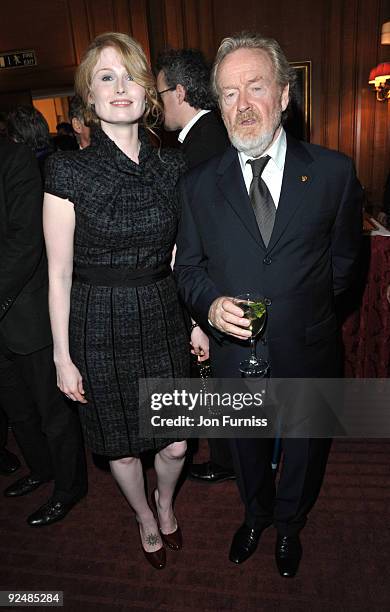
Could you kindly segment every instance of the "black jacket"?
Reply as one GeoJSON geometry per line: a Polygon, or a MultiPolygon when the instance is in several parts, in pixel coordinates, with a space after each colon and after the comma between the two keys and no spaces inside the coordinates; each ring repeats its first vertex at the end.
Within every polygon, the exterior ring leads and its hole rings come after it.
{"type": "Polygon", "coordinates": [[[288,137],[282,188],[273,232],[267,249],[262,240],[244,182],[237,152],[232,146],[221,156],[216,157],[187,173],[181,181],[182,215],[178,234],[175,269],[180,293],[191,314],[211,335],[210,353],[216,377],[238,376],[238,364],[248,353],[247,345],[208,327],[208,313],[211,303],[221,295],[233,296],[252,289],[264,295],[269,305],[266,332],[271,368],[274,377],[317,377],[337,375],[339,358],[334,298],[349,286],[359,250],[362,230],[362,190],[357,180],[352,161],[344,155],[321,147],[300,142],[288,137]]]}
{"type": "Polygon", "coordinates": [[[2,347],[19,354],[28,354],[52,344],[48,308],[48,278],[42,226],[42,182],[36,159],[31,151],[23,145],[6,143],[0,143],[0,343],[2,347]]]}
{"type": "Polygon", "coordinates": [[[226,130],[220,117],[216,112],[211,111],[200,118],[191,128],[185,138],[181,148],[187,162],[188,167],[192,168],[202,162],[207,160],[216,155],[224,152],[230,145],[226,130]]]}

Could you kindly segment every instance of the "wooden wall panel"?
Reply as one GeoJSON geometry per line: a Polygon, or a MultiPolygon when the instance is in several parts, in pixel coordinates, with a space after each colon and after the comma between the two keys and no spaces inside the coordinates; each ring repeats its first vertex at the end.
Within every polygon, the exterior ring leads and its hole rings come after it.
{"type": "Polygon", "coordinates": [[[147,0],[147,25],[149,34],[151,59],[152,63],[154,63],[159,52],[167,47],[166,23],[165,8],[162,0],[147,0]]]}
{"type": "Polygon", "coordinates": [[[69,21],[67,0],[53,0],[49,2],[42,0],[36,0],[32,2],[1,2],[0,31],[0,43],[2,51],[34,48],[37,53],[39,64],[47,67],[61,65],[72,65],[75,61],[72,32],[69,21]]]}
{"type": "Polygon", "coordinates": [[[114,15],[113,0],[86,0],[88,20],[90,25],[91,39],[102,33],[112,31],[114,30],[114,15]]]}
{"type": "Polygon", "coordinates": [[[185,42],[184,33],[185,35],[183,16],[182,4],[181,0],[165,0],[164,4],[166,24],[165,23],[166,41],[166,46],[178,48],[185,46],[185,42]]]}
{"type": "Polygon", "coordinates": [[[54,87],[69,83],[69,77],[77,61],[77,55],[74,42],[73,29],[70,19],[69,7],[67,0],[53,0],[49,2],[42,0],[35,0],[34,2],[2,3],[0,25],[0,50],[5,51],[31,48],[35,50],[39,66],[2,70],[0,74],[0,86],[2,91],[22,89],[36,89],[50,84],[54,87]]]}
{"type": "MultiPolygon", "coordinates": [[[[323,145],[333,149],[338,150],[340,145],[340,140],[341,94],[339,86],[341,75],[341,61],[323,61],[323,76],[325,85],[322,90],[323,98],[323,113],[321,119],[320,131],[322,130],[320,141],[323,145]]],[[[324,55],[325,58],[329,58],[330,54],[328,50],[332,49],[332,56],[341,58],[342,25],[341,21],[340,0],[331,0],[328,5],[326,16],[326,22],[330,25],[326,29],[324,55]]]]}
{"type": "Polygon", "coordinates": [[[185,45],[186,47],[197,48],[202,48],[202,45],[200,35],[200,15],[198,10],[201,3],[194,0],[188,0],[182,3],[183,7],[183,25],[185,45]]]}
{"type": "Polygon", "coordinates": [[[373,164],[372,145],[375,141],[374,139],[376,118],[376,112],[382,110],[378,107],[382,104],[377,101],[375,95],[368,86],[368,77],[370,70],[375,64],[378,57],[378,40],[374,35],[370,37],[365,36],[367,31],[376,32],[379,19],[379,3],[369,6],[364,2],[360,2],[357,21],[357,47],[355,67],[356,89],[355,96],[356,100],[354,130],[354,150],[353,155],[361,181],[366,187],[368,200],[378,199],[373,182],[373,164]],[[375,62],[371,62],[375,57],[375,62]]]}
{"type": "Polygon", "coordinates": [[[147,0],[147,6],[148,22],[152,63],[154,62],[159,52],[167,48],[179,48],[183,47],[200,48],[211,62],[215,56],[216,46],[215,35],[213,23],[214,16],[213,5],[213,0],[147,0]]]}
{"type": "MultiPolygon", "coordinates": [[[[372,173],[366,184],[368,196],[373,202],[381,202],[383,197],[383,192],[385,179],[390,170],[390,101],[382,102],[374,101],[374,128],[373,135],[369,135],[368,139],[364,142],[363,136],[360,140],[363,151],[361,158],[361,168],[368,158],[372,159],[372,173]]],[[[388,0],[382,3],[381,10],[378,21],[378,28],[377,39],[379,42],[380,30],[380,25],[384,22],[390,19],[390,2],[388,0]]],[[[390,46],[381,46],[378,41],[377,63],[390,59],[390,46]]],[[[372,97],[375,97],[373,93],[369,91],[372,97]]]]}
{"type": "Polygon", "coordinates": [[[22,89],[55,91],[59,89],[70,90],[73,85],[74,72],[91,40],[98,34],[107,31],[120,31],[133,35],[142,45],[147,55],[150,56],[146,0],[49,0],[33,0],[20,0],[17,5],[9,3],[2,5],[0,25],[0,51],[4,51],[33,48],[37,54],[38,66],[0,71],[0,87],[3,92],[22,89]]]}
{"type": "MultiPolygon", "coordinates": [[[[338,86],[340,93],[340,119],[339,142],[339,150],[353,157],[355,152],[355,136],[354,129],[355,119],[356,89],[357,79],[356,64],[357,42],[358,12],[358,0],[347,0],[342,3],[342,52],[340,57],[341,65],[341,69],[340,80],[338,86]]],[[[329,59],[331,61],[336,61],[332,54],[329,59]]]]}
{"type": "Polygon", "coordinates": [[[150,0],[148,6],[153,5],[154,26],[152,39],[153,57],[165,46],[199,46],[208,58],[212,59],[221,39],[235,32],[246,29],[258,31],[279,41],[290,61],[312,60],[311,141],[344,152],[354,158],[359,176],[365,188],[369,203],[376,204],[380,201],[385,178],[389,168],[390,151],[388,122],[389,118],[389,104],[376,102],[374,93],[368,87],[368,73],[380,61],[380,48],[379,35],[382,22],[390,18],[390,0],[318,0],[314,3],[310,0],[280,0],[276,3],[254,0],[246,0],[245,7],[235,0],[150,0]]]}
{"type": "MultiPolygon", "coordinates": [[[[147,12],[147,5],[146,0],[127,0],[129,7],[131,18],[131,28],[129,33],[141,44],[150,61],[150,45],[147,12]]],[[[122,25],[118,24],[119,31],[124,31],[122,25]]]]}
{"type": "Polygon", "coordinates": [[[213,34],[215,30],[215,18],[213,10],[213,0],[203,0],[198,5],[199,23],[200,47],[210,61],[213,60],[216,50],[216,46],[213,34]]]}
{"type": "Polygon", "coordinates": [[[199,47],[209,60],[213,59],[220,40],[225,36],[242,29],[256,30],[279,40],[290,61],[312,60],[312,142],[340,150],[353,156],[370,202],[375,204],[381,200],[385,177],[389,168],[390,147],[389,136],[389,103],[377,102],[367,83],[369,70],[381,60],[390,59],[390,47],[381,47],[379,40],[381,24],[390,18],[390,0],[315,0],[280,0],[276,2],[246,0],[245,5],[236,0],[49,0],[19,0],[18,3],[2,3],[0,26],[0,51],[34,48],[40,64],[36,67],[0,71],[1,105],[6,106],[6,92],[67,89],[72,87],[74,72],[86,48],[95,35],[104,31],[114,30],[132,34],[141,44],[153,62],[158,52],[167,47],[199,47]]]}
{"type": "Polygon", "coordinates": [[[114,0],[112,7],[113,13],[113,27],[114,31],[120,31],[127,34],[131,34],[132,30],[131,27],[131,23],[130,4],[128,0],[114,0]]]}
{"type": "Polygon", "coordinates": [[[69,18],[71,23],[73,35],[76,60],[76,64],[77,66],[80,62],[84,52],[93,36],[92,35],[89,24],[87,8],[84,0],[68,0],[69,10],[69,18]]]}

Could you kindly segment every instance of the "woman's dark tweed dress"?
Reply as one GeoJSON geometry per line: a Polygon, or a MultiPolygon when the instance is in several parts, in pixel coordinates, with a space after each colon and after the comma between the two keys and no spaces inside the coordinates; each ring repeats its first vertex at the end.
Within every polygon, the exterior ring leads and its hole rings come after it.
{"type": "MultiPolygon", "coordinates": [[[[138,434],[138,377],[188,377],[189,345],[173,277],[169,276],[152,284],[136,287],[101,287],[74,281],[72,286],[69,336],[71,357],[81,372],[88,403],[79,407],[81,421],[87,445],[96,453],[111,456],[139,455],[142,451],[163,448],[170,440],[141,439],[138,434]]],[[[143,133],[138,165],[132,161],[99,129],[90,147],[75,153],[60,153],[49,158],[45,191],[74,202],[76,221],[74,240],[74,265],[124,267],[128,269],[153,268],[170,261],[177,229],[178,214],[175,187],[183,168],[182,156],[174,151],[161,151],[160,157],[143,133]]]]}

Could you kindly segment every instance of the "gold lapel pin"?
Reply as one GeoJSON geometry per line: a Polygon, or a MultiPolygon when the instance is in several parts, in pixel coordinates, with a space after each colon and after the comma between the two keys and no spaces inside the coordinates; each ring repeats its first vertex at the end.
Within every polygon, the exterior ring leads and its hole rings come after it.
{"type": "Polygon", "coordinates": [[[308,181],[308,179],[309,177],[305,175],[302,175],[301,177],[301,181],[304,182],[308,181]]]}

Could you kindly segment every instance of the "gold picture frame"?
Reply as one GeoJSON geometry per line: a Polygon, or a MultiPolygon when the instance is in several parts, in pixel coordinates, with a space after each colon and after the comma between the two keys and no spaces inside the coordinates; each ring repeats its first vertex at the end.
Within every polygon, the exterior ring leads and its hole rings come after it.
{"type": "Polygon", "coordinates": [[[297,76],[296,86],[291,95],[290,100],[288,116],[284,126],[286,130],[298,139],[310,142],[311,126],[311,61],[303,61],[301,62],[290,62],[290,65],[295,68],[297,76]]]}

